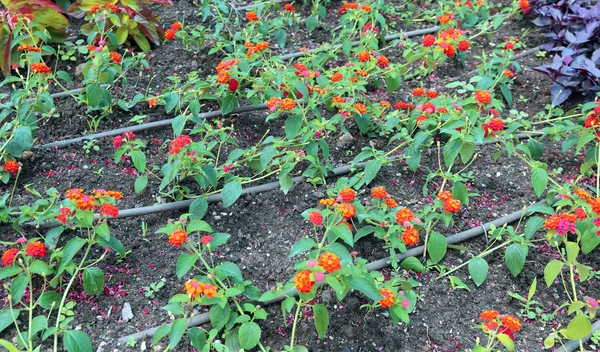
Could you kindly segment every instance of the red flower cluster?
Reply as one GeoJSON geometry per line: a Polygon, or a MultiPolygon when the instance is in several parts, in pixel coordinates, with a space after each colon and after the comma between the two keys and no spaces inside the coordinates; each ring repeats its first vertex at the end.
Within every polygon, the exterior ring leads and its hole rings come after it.
{"type": "Polygon", "coordinates": [[[480,319],[484,321],[483,326],[484,332],[490,333],[498,329],[498,333],[508,335],[514,341],[514,333],[520,330],[521,326],[520,321],[516,317],[509,315],[500,315],[498,311],[492,310],[483,311],[480,315],[480,319]]]}
{"type": "Polygon", "coordinates": [[[259,19],[256,13],[257,12],[250,11],[246,13],[246,19],[247,19],[252,22],[254,21],[258,21],[259,19]]]}
{"type": "Polygon", "coordinates": [[[40,48],[36,47],[37,46],[27,45],[20,45],[18,48],[19,51],[34,52],[40,53],[41,52],[40,48]]]}
{"type": "Polygon", "coordinates": [[[192,141],[190,137],[186,135],[178,135],[174,140],[170,142],[169,147],[169,154],[171,155],[178,154],[182,148],[192,143],[192,141]]]}
{"type": "Polygon", "coordinates": [[[50,68],[44,63],[32,63],[31,65],[31,69],[34,73],[39,74],[47,74],[52,72],[50,68]]]}
{"type": "Polygon", "coordinates": [[[173,246],[179,247],[184,243],[186,242],[188,238],[188,233],[181,229],[177,229],[169,235],[168,242],[173,246]]]}
{"type": "Polygon", "coordinates": [[[136,137],[134,133],[130,131],[128,131],[119,136],[114,137],[113,140],[113,146],[114,148],[118,148],[122,146],[125,142],[132,141],[136,139],[136,137]]]}
{"type": "Polygon", "coordinates": [[[323,217],[321,213],[317,211],[311,211],[313,212],[309,212],[308,217],[310,222],[314,224],[316,226],[322,226],[323,224],[323,217]]]}
{"type": "Polygon", "coordinates": [[[26,246],[26,247],[25,251],[27,256],[30,256],[36,258],[41,258],[47,255],[47,249],[45,245],[45,244],[39,241],[35,241],[30,243],[26,246]]]}
{"type": "Polygon", "coordinates": [[[4,171],[8,171],[11,174],[17,174],[19,170],[19,165],[17,161],[13,160],[7,160],[3,165],[3,169],[4,171]]]}
{"type": "Polygon", "coordinates": [[[116,52],[110,52],[109,55],[111,59],[114,63],[121,63],[122,58],[120,54],[116,52]]]}
{"type": "Polygon", "coordinates": [[[490,104],[492,100],[490,92],[482,90],[478,90],[475,92],[475,96],[474,98],[476,101],[482,105],[486,105],[490,104]]]}
{"type": "Polygon", "coordinates": [[[505,127],[505,123],[499,118],[495,118],[486,123],[482,124],[482,128],[484,129],[484,137],[487,137],[490,133],[494,136],[495,136],[495,132],[502,131],[505,127]]]}
{"type": "Polygon", "coordinates": [[[245,42],[245,46],[248,50],[247,54],[247,58],[251,58],[254,53],[258,53],[267,49],[269,49],[269,44],[266,42],[260,42],[256,43],[256,45],[250,42],[245,42]]]}

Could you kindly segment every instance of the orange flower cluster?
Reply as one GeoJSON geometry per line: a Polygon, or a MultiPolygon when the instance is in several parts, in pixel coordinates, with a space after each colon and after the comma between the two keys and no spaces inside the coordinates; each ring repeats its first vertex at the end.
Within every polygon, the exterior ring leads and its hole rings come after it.
{"type": "Polygon", "coordinates": [[[31,65],[31,69],[34,73],[39,74],[47,74],[52,72],[50,68],[44,63],[32,63],[31,65]]]}
{"type": "Polygon", "coordinates": [[[342,268],[341,267],[341,266],[339,257],[335,254],[330,252],[325,252],[327,253],[322,254],[318,261],[318,265],[324,268],[327,272],[332,273],[342,268]]]}
{"type": "Polygon", "coordinates": [[[382,308],[387,308],[393,306],[395,301],[395,297],[394,293],[390,290],[386,288],[383,288],[379,290],[380,293],[383,297],[379,302],[382,308]]]}
{"type": "MultiPolygon", "coordinates": [[[[84,193],[83,188],[74,188],[66,191],[65,194],[65,198],[75,202],[78,209],[83,210],[90,210],[99,209],[100,213],[100,216],[105,215],[115,217],[118,215],[118,211],[117,207],[111,204],[102,202],[102,204],[96,207],[97,198],[107,197],[108,198],[113,198],[116,200],[122,199],[122,195],[121,192],[111,191],[106,191],[102,189],[92,190],[96,197],[84,193]]],[[[63,223],[66,223],[66,216],[70,214],[70,209],[68,213],[66,208],[61,208],[59,216],[56,218],[63,223]]]]}
{"type": "Polygon", "coordinates": [[[356,216],[356,208],[353,204],[347,203],[342,203],[337,205],[336,210],[341,213],[342,213],[344,219],[348,220],[356,216]]]}
{"type": "Polygon", "coordinates": [[[307,293],[311,292],[313,287],[315,283],[311,278],[311,272],[308,270],[302,270],[298,272],[294,278],[294,284],[299,293],[307,293]]]}
{"type": "Polygon", "coordinates": [[[259,19],[255,11],[250,11],[246,13],[246,19],[247,19],[252,22],[254,21],[258,21],[259,19]]]}
{"type": "Polygon", "coordinates": [[[17,174],[19,170],[19,165],[17,161],[13,160],[7,160],[3,165],[3,169],[4,171],[8,171],[11,174],[17,174]]]}
{"type": "Polygon", "coordinates": [[[203,295],[209,298],[215,297],[217,294],[217,289],[213,285],[209,284],[205,284],[195,279],[189,279],[184,285],[184,290],[191,298],[195,298],[201,295],[203,295]]]}
{"type": "Polygon", "coordinates": [[[36,47],[37,46],[27,45],[20,45],[18,48],[19,51],[34,52],[40,53],[41,52],[40,48],[36,47]]]}
{"type": "Polygon", "coordinates": [[[118,13],[119,11],[119,10],[115,5],[111,4],[106,4],[103,6],[97,6],[99,5],[92,6],[89,12],[92,14],[94,14],[100,10],[103,9],[107,9],[114,13],[118,13]]]}
{"type": "Polygon", "coordinates": [[[17,248],[8,248],[3,254],[1,258],[2,263],[4,267],[8,266],[13,264],[16,257],[19,251],[17,248]]]}
{"type": "Polygon", "coordinates": [[[341,201],[345,203],[349,203],[353,201],[354,200],[356,196],[356,192],[352,189],[348,187],[344,187],[340,192],[339,197],[341,201]]]}
{"type": "Polygon", "coordinates": [[[491,101],[492,101],[490,92],[482,90],[478,90],[475,92],[475,96],[474,98],[476,101],[482,105],[487,105],[491,103],[491,101]]]}
{"type": "Polygon", "coordinates": [[[169,235],[168,241],[172,246],[179,247],[188,240],[188,235],[186,231],[182,229],[178,229],[174,231],[169,235]]]}
{"type": "Polygon", "coordinates": [[[392,198],[388,198],[385,200],[386,206],[390,209],[392,209],[398,207],[398,203],[392,198]]]}
{"type": "Polygon", "coordinates": [[[239,60],[235,59],[231,59],[233,60],[229,60],[221,61],[216,67],[217,74],[223,71],[227,71],[239,63],[239,60]]]}
{"type": "Polygon", "coordinates": [[[485,310],[480,315],[480,320],[484,321],[483,325],[484,329],[487,333],[494,331],[499,328],[498,333],[505,334],[509,336],[514,341],[514,334],[521,329],[521,325],[519,319],[511,315],[501,315],[498,311],[494,310],[485,310]]]}
{"type": "Polygon", "coordinates": [[[402,235],[402,239],[404,244],[408,246],[418,244],[419,238],[419,234],[417,229],[411,226],[407,226],[409,227],[406,227],[402,235]]]}
{"type": "MultiPolygon", "coordinates": [[[[430,47],[437,43],[438,47],[441,48],[445,55],[449,57],[453,56],[456,52],[456,47],[461,51],[465,51],[469,49],[470,45],[468,41],[462,39],[462,31],[455,28],[449,28],[439,33],[437,38],[432,35],[427,35],[423,37],[422,42],[423,46],[430,47]]],[[[453,18],[448,14],[437,18],[441,21],[448,21],[444,23],[447,23],[453,18]]]]}
{"type": "Polygon", "coordinates": [[[366,62],[370,60],[371,56],[369,52],[365,50],[358,53],[357,58],[362,62],[366,62]]]}
{"type": "Polygon", "coordinates": [[[111,59],[114,63],[121,63],[122,58],[120,54],[116,52],[110,52],[109,55],[111,59]]]}
{"type": "Polygon", "coordinates": [[[458,212],[461,208],[461,202],[453,197],[450,191],[444,191],[442,192],[441,192],[437,195],[437,199],[441,200],[443,202],[444,210],[444,211],[454,213],[458,213],[458,212]]]}
{"type": "Polygon", "coordinates": [[[45,244],[39,241],[36,241],[29,243],[26,247],[25,251],[27,256],[30,256],[36,258],[40,258],[46,256],[47,252],[47,248],[46,248],[45,244]]]}
{"type": "Polygon", "coordinates": [[[344,77],[341,73],[337,72],[333,74],[331,78],[331,81],[335,83],[339,81],[344,77]]]}
{"type": "Polygon", "coordinates": [[[255,46],[252,42],[247,42],[246,41],[245,46],[248,50],[247,54],[247,58],[251,58],[251,57],[254,53],[258,53],[265,50],[269,48],[269,44],[266,42],[258,42],[255,46]]]}
{"type": "Polygon", "coordinates": [[[409,222],[415,218],[415,217],[411,210],[407,208],[400,208],[396,213],[396,223],[401,224],[402,224],[407,221],[409,222]]]}
{"type": "Polygon", "coordinates": [[[360,103],[356,103],[355,105],[354,103],[354,107],[357,112],[362,115],[365,114],[367,109],[365,104],[360,103]]]}
{"type": "Polygon", "coordinates": [[[326,207],[330,207],[334,205],[335,203],[335,199],[331,198],[325,198],[320,200],[319,200],[318,204],[326,207]]]}
{"type": "Polygon", "coordinates": [[[383,199],[388,198],[389,195],[388,194],[384,187],[376,187],[372,189],[371,193],[371,197],[375,199],[383,199]]]}
{"type": "Polygon", "coordinates": [[[440,21],[441,24],[448,24],[454,17],[454,15],[449,13],[437,17],[438,21],[440,21]]]}
{"type": "Polygon", "coordinates": [[[295,12],[296,10],[294,6],[292,5],[294,4],[285,4],[282,9],[282,11],[284,11],[295,12]]]}

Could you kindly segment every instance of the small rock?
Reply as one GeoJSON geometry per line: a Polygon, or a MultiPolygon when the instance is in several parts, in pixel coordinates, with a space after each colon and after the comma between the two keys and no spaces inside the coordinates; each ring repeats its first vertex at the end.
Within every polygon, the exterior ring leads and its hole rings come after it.
{"type": "Polygon", "coordinates": [[[140,346],[140,351],[143,352],[146,350],[146,341],[142,341],[141,345],[140,346]]]}
{"type": "Polygon", "coordinates": [[[107,344],[106,342],[102,341],[99,345],[96,351],[97,352],[102,352],[104,351],[103,347],[107,344]]]}
{"type": "Polygon", "coordinates": [[[125,302],[122,311],[122,320],[126,322],[131,320],[134,316],[130,305],[128,302],[125,302]]]}
{"type": "Polygon", "coordinates": [[[340,148],[344,148],[350,145],[351,144],[353,139],[354,139],[350,134],[346,133],[343,134],[343,135],[338,138],[336,145],[340,148]]]}

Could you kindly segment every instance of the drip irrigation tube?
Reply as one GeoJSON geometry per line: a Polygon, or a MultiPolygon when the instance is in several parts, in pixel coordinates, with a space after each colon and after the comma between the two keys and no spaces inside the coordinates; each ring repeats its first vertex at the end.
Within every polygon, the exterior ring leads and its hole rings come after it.
{"type": "MultiPolygon", "coordinates": [[[[57,141],[33,147],[33,149],[47,149],[56,147],[60,148],[72,144],[91,139],[98,139],[106,137],[116,136],[128,132],[138,132],[163,127],[170,126],[174,119],[171,118],[158,121],[142,124],[135,126],[120,128],[113,130],[87,135],[59,141],[57,141]]],[[[230,113],[239,113],[263,110],[267,108],[266,104],[263,104],[243,106],[235,109],[230,113]]],[[[222,116],[222,111],[220,110],[199,114],[199,118],[204,119],[222,116]]]]}
{"type": "Polygon", "coordinates": [[[248,10],[268,4],[286,3],[290,1],[291,0],[280,0],[275,2],[269,1],[253,4],[243,6],[235,8],[235,11],[244,11],[248,10]]]}
{"type": "MultiPolygon", "coordinates": [[[[117,129],[69,139],[34,146],[33,149],[38,149],[61,148],[72,144],[91,139],[98,139],[106,137],[111,137],[119,135],[129,131],[132,132],[139,132],[168,126],[172,123],[173,118],[147,123],[134,126],[121,128],[117,129]]],[[[256,106],[251,105],[239,107],[232,111],[232,113],[238,113],[262,110],[266,108],[266,104],[260,104],[256,106]]],[[[523,57],[527,56],[540,50],[539,46],[527,50],[514,56],[512,60],[517,60],[523,57]]],[[[222,110],[217,110],[201,114],[200,117],[202,119],[222,116],[222,110]]],[[[392,40],[398,38],[400,34],[386,36],[387,40],[392,40]]],[[[413,33],[412,35],[427,34],[423,32],[415,34],[418,31],[406,32],[406,35],[413,33]]],[[[465,75],[471,75],[477,72],[476,68],[465,75]]],[[[66,92],[61,93],[57,93],[57,97],[65,96],[66,92]]],[[[421,31],[430,31],[437,27],[420,30],[421,31]]],[[[77,94],[81,89],[71,91],[77,94]]],[[[280,57],[282,59],[285,55],[280,57]]]]}
{"type": "MultiPolygon", "coordinates": [[[[398,39],[401,37],[409,37],[423,35],[437,32],[441,27],[437,26],[432,27],[403,33],[394,34],[385,36],[383,40],[388,41],[398,39]]],[[[318,50],[318,49],[312,49],[302,52],[297,52],[279,56],[280,59],[285,61],[290,59],[295,58],[301,57],[314,52],[318,50]]],[[[352,47],[358,46],[360,44],[360,40],[352,42],[352,47]]],[[[340,48],[343,45],[337,44],[330,49],[333,50],[340,48]]]]}
{"type": "MultiPolygon", "coordinates": [[[[116,219],[146,215],[184,209],[188,208],[195,199],[186,200],[128,209],[120,210],[116,219]]],[[[248,187],[242,190],[241,195],[262,193],[278,189],[280,185],[278,181],[274,181],[266,184],[248,187]]],[[[360,169],[365,168],[368,162],[361,162],[354,165],[347,165],[334,168],[326,177],[331,177],[344,175],[349,173],[352,169],[356,168],[360,169]]],[[[56,227],[61,225],[60,221],[52,220],[47,220],[37,225],[33,222],[24,223],[25,226],[34,227],[38,229],[44,229],[56,227]]],[[[206,200],[209,203],[216,203],[222,200],[222,193],[209,195],[206,200]]],[[[306,181],[306,177],[302,176],[292,178],[294,185],[301,183],[306,181]]],[[[513,138],[521,139],[529,137],[529,134],[516,134],[513,138]]],[[[475,145],[483,145],[497,143],[497,140],[489,140],[475,145]]],[[[387,161],[393,161],[402,157],[400,156],[386,158],[387,161]]],[[[95,219],[98,219],[99,214],[95,214],[95,219]]]]}
{"type": "MultiPolygon", "coordinates": [[[[532,207],[546,203],[547,201],[543,200],[529,206],[522,210],[517,211],[495,220],[469,230],[464,231],[460,233],[446,237],[448,244],[456,244],[479,236],[489,230],[492,225],[499,227],[518,220],[522,217],[531,213],[532,207]]],[[[138,341],[144,338],[153,336],[159,327],[155,327],[123,337],[119,338],[120,343],[126,343],[131,340],[138,341]]],[[[387,257],[369,263],[365,266],[369,272],[373,271],[377,271],[390,266],[390,259],[387,257]]],[[[419,246],[396,255],[396,261],[399,262],[409,257],[415,257],[423,254],[424,246],[419,246]]],[[[188,327],[192,327],[209,323],[210,319],[209,313],[203,313],[188,320],[188,327]]],[[[287,297],[280,295],[268,301],[261,303],[262,307],[283,301],[287,297]]]]}
{"type": "MultiPolygon", "coordinates": [[[[53,99],[61,98],[80,93],[81,91],[85,89],[86,88],[77,88],[70,90],[66,91],[57,93],[54,93],[50,95],[53,99]]],[[[36,100],[36,98],[29,98],[24,101],[26,102],[31,102],[36,100]]],[[[0,104],[0,110],[7,108],[5,104],[0,104]]],[[[110,85],[106,84],[103,84],[99,86],[102,87],[107,87],[110,85]]]]}

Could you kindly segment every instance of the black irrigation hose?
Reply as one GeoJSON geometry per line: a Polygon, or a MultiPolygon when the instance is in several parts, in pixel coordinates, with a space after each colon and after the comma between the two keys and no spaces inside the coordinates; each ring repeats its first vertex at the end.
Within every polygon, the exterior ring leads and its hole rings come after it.
{"type": "MultiPolygon", "coordinates": [[[[110,137],[119,135],[129,131],[132,132],[139,132],[152,129],[169,126],[172,122],[173,118],[141,124],[139,125],[112,130],[78,137],[49,143],[41,145],[34,146],[33,149],[38,149],[61,148],[72,144],[91,139],[98,139],[106,137],[110,137]]],[[[251,105],[239,107],[232,111],[232,113],[238,113],[262,110],[266,108],[266,104],[260,104],[256,106],[251,105]]],[[[540,50],[540,46],[532,48],[514,56],[512,60],[517,60],[523,57],[527,56],[540,50]]],[[[199,115],[201,119],[217,117],[222,115],[222,110],[216,110],[199,115]]],[[[396,34],[385,37],[388,38],[392,38],[387,40],[394,40],[392,37],[399,37],[401,34],[396,34]]],[[[467,73],[467,75],[471,75],[477,72],[477,69],[467,73]]],[[[426,30],[431,30],[436,27],[425,29],[426,30]]],[[[56,94],[64,94],[64,92],[56,94]]],[[[410,31],[405,34],[411,33],[410,31]]]]}
{"type": "MultiPolygon", "coordinates": [[[[493,225],[500,227],[506,224],[514,222],[531,213],[531,208],[537,205],[547,203],[543,200],[529,206],[522,210],[517,211],[495,220],[457,234],[446,237],[448,244],[457,244],[484,234],[493,225]]],[[[153,336],[159,327],[155,327],[123,337],[119,338],[120,343],[126,343],[131,340],[138,341],[144,338],[153,336]]],[[[396,261],[399,262],[409,257],[415,257],[423,254],[424,250],[424,246],[419,246],[396,255],[396,261]]],[[[387,257],[369,263],[365,266],[369,272],[373,271],[377,271],[390,266],[390,259],[387,257]]],[[[203,313],[188,320],[188,327],[197,326],[210,323],[210,318],[209,313],[203,313]]],[[[287,297],[280,295],[268,301],[261,303],[262,307],[283,301],[287,297]]]]}
{"type": "MultiPolygon", "coordinates": [[[[409,37],[423,35],[437,32],[440,28],[438,25],[433,27],[401,33],[396,34],[388,35],[384,37],[385,41],[389,41],[401,38],[402,37],[409,37]]],[[[285,61],[290,59],[295,58],[301,57],[314,52],[318,50],[318,48],[312,49],[302,52],[293,53],[279,56],[280,59],[285,61]]],[[[352,42],[352,47],[358,46],[360,44],[360,40],[352,42]]],[[[333,50],[340,48],[343,45],[337,44],[330,49],[333,50]]]]}
{"type": "MultiPolygon", "coordinates": [[[[254,8],[259,7],[266,4],[270,4],[274,2],[270,1],[267,1],[265,2],[264,2],[253,4],[243,6],[235,8],[235,11],[246,11],[254,8]]],[[[285,3],[291,1],[289,0],[280,0],[274,3],[285,3]]]]}
{"type": "MultiPolygon", "coordinates": [[[[554,351],[558,352],[571,352],[579,348],[579,340],[575,340],[573,341],[569,341],[559,348],[554,351]]],[[[597,320],[592,326],[592,331],[593,332],[581,339],[581,342],[584,343],[588,341],[592,336],[592,335],[595,331],[600,330],[600,320],[597,320]]]]}
{"type": "MultiPolygon", "coordinates": [[[[69,96],[80,93],[81,91],[85,89],[86,88],[77,88],[75,89],[74,89],[62,92],[50,94],[53,99],[61,98],[69,96]]],[[[36,100],[38,98],[29,98],[24,101],[26,102],[32,102],[36,100]]],[[[7,107],[6,105],[0,104],[0,110],[6,109],[7,107]]],[[[103,84],[99,86],[102,87],[108,87],[109,85],[107,84],[103,84]]]]}
{"type": "MultiPolygon", "coordinates": [[[[116,136],[128,132],[138,132],[163,127],[170,126],[174,118],[141,124],[136,126],[126,127],[108,131],[87,135],[65,140],[57,141],[37,146],[32,149],[39,149],[60,148],[72,144],[91,139],[98,139],[106,137],[116,136]]],[[[251,105],[239,107],[233,110],[231,113],[239,113],[262,110],[267,108],[266,104],[262,103],[255,106],[251,105]]],[[[220,110],[199,114],[199,118],[204,119],[222,116],[222,111],[220,110]]]]}
{"type": "MultiPolygon", "coordinates": [[[[188,208],[195,199],[186,200],[128,209],[120,210],[116,219],[147,215],[188,208]]],[[[266,184],[249,187],[242,190],[241,195],[262,193],[278,189],[280,185],[278,181],[274,181],[266,184]]],[[[361,169],[367,166],[367,162],[361,162],[354,165],[347,165],[334,168],[326,177],[331,177],[344,175],[350,173],[352,169],[356,168],[361,169]]],[[[61,225],[60,221],[52,220],[47,220],[39,224],[32,222],[28,222],[22,225],[44,229],[56,227],[61,225]]],[[[222,193],[209,195],[206,200],[209,203],[216,203],[222,200],[222,193]]],[[[306,177],[302,176],[292,178],[294,185],[306,181],[306,177]]],[[[527,133],[514,135],[514,138],[521,139],[531,136],[527,133]]],[[[490,140],[482,143],[478,143],[475,145],[482,145],[491,144],[499,142],[498,140],[490,140]]],[[[394,156],[385,159],[388,161],[393,161],[402,157],[400,156],[394,156]]],[[[95,219],[99,219],[99,214],[94,214],[95,219]]]]}

